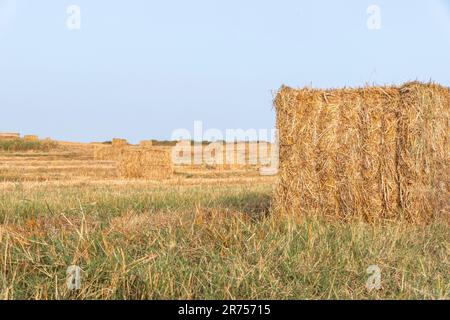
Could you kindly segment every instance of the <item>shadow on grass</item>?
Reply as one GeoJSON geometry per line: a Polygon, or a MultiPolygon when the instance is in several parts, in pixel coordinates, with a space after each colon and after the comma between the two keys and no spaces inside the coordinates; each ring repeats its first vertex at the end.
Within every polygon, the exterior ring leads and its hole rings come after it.
{"type": "Polygon", "coordinates": [[[168,193],[163,196],[148,196],[107,198],[103,201],[99,201],[92,208],[86,208],[88,212],[94,210],[103,215],[112,216],[120,215],[123,212],[131,210],[135,212],[191,212],[198,209],[207,210],[215,210],[233,213],[233,212],[245,214],[253,218],[257,218],[267,216],[270,210],[272,196],[270,191],[244,191],[246,192],[228,193],[216,195],[209,195],[203,192],[190,194],[168,193]]]}
{"type": "Polygon", "coordinates": [[[113,195],[109,194],[92,202],[77,200],[77,195],[70,195],[55,202],[49,201],[44,197],[27,201],[16,199],[0,199],[0,219],[12,214],[17,219],[26,219],[32,217],[58,214],[62,212],[67,215],[80,215],[80,205],[85,214],[108,220],[112,217],[119,216],[126,212],[146,213],[161,212],[194,212],[198,209],[219,211],[244,214],[256,219],[267,216],[270,212],[272,194],[270,190],[256,191],[247,190],[243,191],[218,193],[210,193],[203,190],[197,192],[187,193],[170,192],[162,194],[153,194],[113,195]]]}
{"type": "Polygon", "coordinates": [[[231,211],[236,211],[244,213],[249,215],[255,218],[263,217],[268,215],[270,211],[272,197],[270,193],[255,192],[251,192],[243,195],[229,195],[217,198],[214,202],[213,206],[216,208],[220,208],[227,209],[231,211]]]}

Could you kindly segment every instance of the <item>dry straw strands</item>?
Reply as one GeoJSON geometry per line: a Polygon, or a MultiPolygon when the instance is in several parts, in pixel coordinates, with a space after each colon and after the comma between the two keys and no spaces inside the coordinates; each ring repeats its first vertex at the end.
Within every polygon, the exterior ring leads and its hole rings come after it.
{"type": "Polygon", "coordinates": [[[147,149],[126,150],[120,157],[118,166],[120,175],[125,178],[138,179],[144,179],[159,180],[169,178],[173,175],[173,167],[170,150],[153,149],[145,148],[147,149]]]}
{"type": "Polygon", "coordinates": [[[368,221],[383,219],[404,219],[415,222],[429,221],[434,215],[449,214],[449,129],[450,89],[433,84],[422,84],[413,82],[400,87],[370,87],[357,89],[321,90],[306,88],[297,90],[282,86],[275,100],[280,146],[280,180],[274,205],[280,213],[305,215],[310,214],[336,216],[343,218],[362,217],[368,221]]]}

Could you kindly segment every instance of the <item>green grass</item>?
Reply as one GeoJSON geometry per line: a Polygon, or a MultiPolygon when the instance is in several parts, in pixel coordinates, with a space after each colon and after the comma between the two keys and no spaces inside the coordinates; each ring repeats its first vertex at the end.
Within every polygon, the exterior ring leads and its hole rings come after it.
{"type": "Polygon", "coordinates": [[[0,222],[3,226],[0,232],[0,298],[7,299],[260,299],[448,299],[450,287],[449,268],[449,226],[438,221],[425,226],[415,226],[397,222],[374,226],[358,221],[344,223],[310,218],[303,222],[283,221],[270,216],[270,198],[272,187],[267,185],[237,186],[146,187],[131,184],[120,186],[87,185],[69,186],[41,186],[31,188],[18,183],[15,187],[0,192],[0,222]],[[66,268],[74,264],[82,268],[82,290],[69,293],[65,286],[66,268]],[[382,289],[369,293],[365,286],[368,277],[366,271],[369,265],[378,265],[382,272],[382,289]]]}
{"type": "Polygon", "coordinates": [[[51,141],[26,141],[22,139],[18,139],[14,140],[0,140],[0,151],[10,152],[31,151],[36,151],[47,152],[56,146],[56,143],[51,141]]]}

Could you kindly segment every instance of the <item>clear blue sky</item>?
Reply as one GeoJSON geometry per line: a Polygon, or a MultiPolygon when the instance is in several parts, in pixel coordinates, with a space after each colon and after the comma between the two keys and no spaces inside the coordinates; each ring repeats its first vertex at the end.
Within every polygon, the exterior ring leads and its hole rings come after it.
{"type": "Polygon", "coordinates": [[[82,0],[62,1],[0,0],[0,131],[14,131],[74,141],[104,141],[116,136],[126,138],[133,142],[148,138],[169,138],[175,128],[192,128],[194,120],[203,120],[205,128],[272,128],[275,118],[272,106],[272,94],[282,85],[327,87],[358,86],[367,83],[385,84],[398,83],[413,79],[435,81],[450,87],[450,0],[371,0],[321,1],[279,0],[172,0],[160,1],[138,0],[82,0]],[[81,31],[69,31],[66,27],[66,7],[72,3],[81,7],[81,31]],[[366,11],[372,3],[381,7],[381,30],[368,30],[366,22],[369,17],[366,11]]]}

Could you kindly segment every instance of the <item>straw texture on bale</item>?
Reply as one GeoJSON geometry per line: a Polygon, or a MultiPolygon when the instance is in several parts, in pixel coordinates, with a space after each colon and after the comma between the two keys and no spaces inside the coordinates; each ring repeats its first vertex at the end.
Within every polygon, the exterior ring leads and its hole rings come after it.
{"type": "Polygon", "coordinates": [[[427,221],[437,214],[448,214],[449,184],[449,129],[450,89],[434,84],[409,83],[401,87],[370,87],[357,89],[323,90],[306,88],[297,90],[286,87],[281,88],[275,100],[280,148],[280,179],[274,203],[277,212],[287,214],[336,216],[343,218],[361,217],[368,221],[383,219],[406,219],[412,221],[427,221]]]}
{"type": "Polygon", "coordinates": [[[36,135],[24,135],[23,139],[26,141],[38,141],[39,139],[40,138],[36,135]]]}
{"type": "Polygon", "coordinates": [[[154,149],[145,148],[147,149],[133,150],[126,150],[120,157],[118,166],[120,175],[125,178],[138,179],[143,179],[160,180],[170,178],[173,174],[173,166],[171,156],[171,152],[168,150],[154,149]]]}

